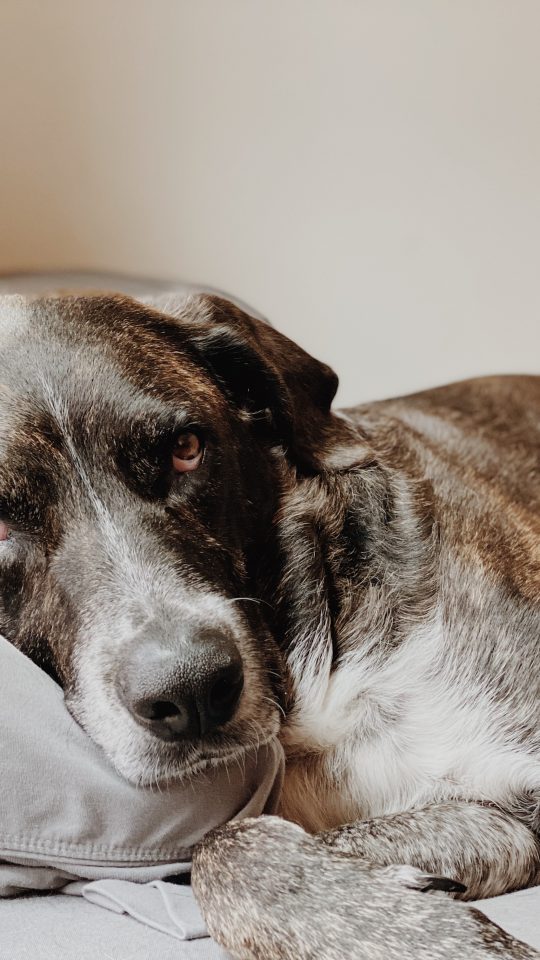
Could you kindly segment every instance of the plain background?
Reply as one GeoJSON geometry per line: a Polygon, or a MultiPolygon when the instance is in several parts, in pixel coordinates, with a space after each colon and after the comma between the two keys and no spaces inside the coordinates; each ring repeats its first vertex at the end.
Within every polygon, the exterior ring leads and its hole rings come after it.
{"type": "Polygon", "coordinates": [[[403,392],[470,375],[498,371],[540,371],[540,3],[536,0],[0,0],[0,269],[95,268],[201,281],[235,292],[269,316],[277,326],[339,370],[343,403],[403,392]]]}

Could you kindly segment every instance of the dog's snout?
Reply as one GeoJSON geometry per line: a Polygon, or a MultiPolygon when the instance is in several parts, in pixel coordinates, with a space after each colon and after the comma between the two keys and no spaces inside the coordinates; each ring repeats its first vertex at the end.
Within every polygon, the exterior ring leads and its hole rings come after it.
{"type": "Polygon", "coordinates": [[[118,683],[121,699],[134,718],[142,725],[164,740],[195,740],[216,730],[232,718],[238,705],[244,685],[244,678],[242,662],[236,646],[227,635],[205,633],[191,639],[189,643],[181,643],[176,651],[153,642],[139,644],[118,683]]]}

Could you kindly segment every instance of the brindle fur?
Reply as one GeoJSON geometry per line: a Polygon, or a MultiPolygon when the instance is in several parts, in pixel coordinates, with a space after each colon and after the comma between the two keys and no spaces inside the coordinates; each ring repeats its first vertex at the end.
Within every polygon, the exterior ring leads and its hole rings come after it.
{"type": "Polygon", "coordinates": [[[5,297],[0,312],[0,516],[15,528],[15,542],[0,560],[0,631],[63,683],[67,705],[125,775],[139,781],[181,775],[237,755],[260,740],[280,735],[288,758],[281,813],[291,822],[271,818],[223,828],[208,836],[194,856],[193,882],[212,933],[238,958],[369,958],[532,957],[538,954],[511,939],[477,912],[439,892],[420,897],[418,890],[446,887],[439,875],[465,884],[464,898],[487,896],[535,883],[540,877],[539,465],[540,377],[485,378],[334,414],[330,413],[337,377],[281,335],[216,297],[144,306],[122,297],[56,298],[32,301],[5,297]],[[128,642],[146,630],[163,631],[179,613],[173,587],[236,603],[234,627],[246,674],[246,689],[235,718],[208,741],[179,749],[114,735],[95,722],[85,672],[99,672],[99,694],[109,703],[128,642]],[[193,421],[206,426],[210,450],[204,470],[180,488],[164,467],[176,431],[193,421]],[[142,573],[136,597],[122,563],[142,573]],[[91,657],[93,634],[111,639],[91,657]]]}

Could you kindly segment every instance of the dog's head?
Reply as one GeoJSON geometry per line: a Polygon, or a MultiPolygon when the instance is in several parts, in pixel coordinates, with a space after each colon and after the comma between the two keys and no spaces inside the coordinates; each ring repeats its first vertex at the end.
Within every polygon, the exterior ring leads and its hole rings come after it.
{"type": "Polygon", "coordinates": [[[271,530],[279,483],[278,457],[301,473],[317,471],[331,428],[329,411],[338,381],[333,373],[283,336],[218,297],[198,296],[162,311],[120,296],[35,299],[7,297],[0,300],[0,632],[60,681],[69,710],[127,778],[142,783],[192,772],[198,767],[227,759],[277,734],[280,695],[280,655],[257,598],[255,571],[265,550],[271,550],[271,530]]]}

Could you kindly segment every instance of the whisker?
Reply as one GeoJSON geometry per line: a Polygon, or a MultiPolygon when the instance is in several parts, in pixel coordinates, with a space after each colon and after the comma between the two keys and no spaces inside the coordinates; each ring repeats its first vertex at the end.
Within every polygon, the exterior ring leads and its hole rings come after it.
{"type": "Polygon", "coordinates": [[[266,701],[278,710],[282,715],[284,719],[286,719],[286,715],[285,711],[281,705],[276,701],[270,697],[264,696],[261,698],[266,701]]]}
{"type": "Polygon", "coordinates": [[[259,598],[247,597],[238,597],[234,598],[229,598],[225,601],[231,603],[241,601],[253,602],[253,603],[265,605],[271,609],[275,609],[272,605],[266,601],[259,598]]]}

